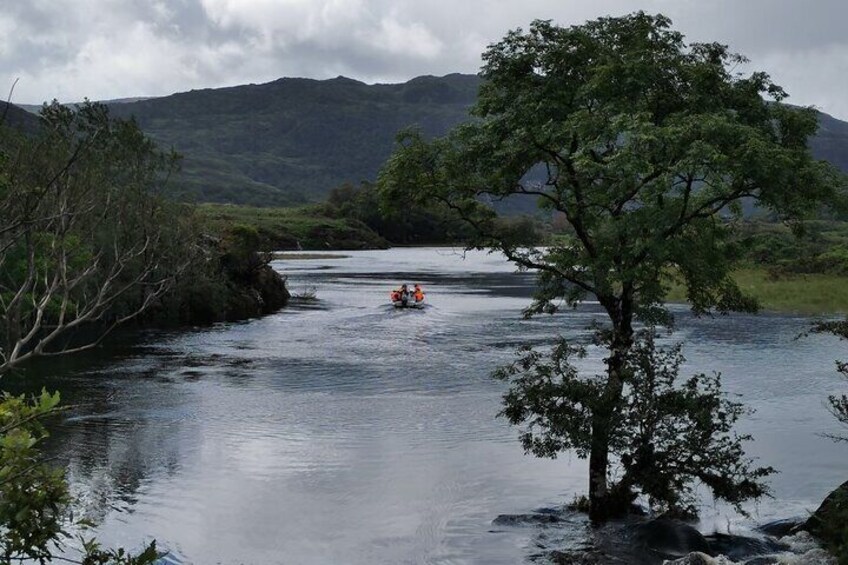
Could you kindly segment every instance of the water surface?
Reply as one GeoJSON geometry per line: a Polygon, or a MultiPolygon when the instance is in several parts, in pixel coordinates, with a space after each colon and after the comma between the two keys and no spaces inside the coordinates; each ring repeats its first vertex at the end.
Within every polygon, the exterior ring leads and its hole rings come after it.
{"type": "MultiPolygon", "coordinates": [[[[96,360],[72,360],[31,386],[59,388],[66,402],[86,404],[60,425],[49,447],[66,463],[83,512],[100,523],[98,534],[105,543],[136,547],[153,537],[183,563],[350,563],[515,563],[527,560],[552,546],[577,547],[586,540],[584,520],[559,529],[493,527],[497,515],[561,506],[585,491],[586,463],[566,455],[553,462],[523,455],[514,430],[496,416],[504,386],[488,377],[494,368],[510,360],[519,343],[549,344],[557,334],[586,341],[586,327],[600,312],[592,302],[554,316],[521,319],[532,289],[532,277],[517,273],[499,256],[448,249],[395,249],[387,251],[345,252],[347,257],[278,261],[273,265],[287,274],[294,293],[315,289],[317,301],[298,301],[280,313],[257,320],[177,333],[148,332],[139,346],[96,360]],[[399,282],[420,282],[431,306],[421,312],[388,307],[388,289],[399,282]]],[[[838,431],[823,403],[827,395],[845,389],[834,370],[834,358],[848,358],[848,347],[828,335],[794,339],[809,326],[809,318],[788,315],[730,316],[695,320],[678,306],[678,331],[669,339],[685,341],[686,372],[722,371],[726,388],[757,411],[742,422],[741,430],[757,437],[748,451],[781,471],[772,481],[775,498],[751,507],[756,519],[747,521],[708,500],[703,501],[704,529],[744,531],[758,521],[804,514],[846,478],[848,448],[824,440],[819,433],[838,431]]],[[[587,368],[602,370],[602,352],[591,351],[587,368]]]]}

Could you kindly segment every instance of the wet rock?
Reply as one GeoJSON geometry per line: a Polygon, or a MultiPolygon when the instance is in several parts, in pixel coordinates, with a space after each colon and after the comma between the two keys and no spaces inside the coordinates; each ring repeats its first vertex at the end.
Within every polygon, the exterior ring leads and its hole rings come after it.
{"type": "Polygon", "coordinates": [[[716,565],[723,562],[701,552],[696,552],[688,554],[684,557],[678,559],[665,561],[663,565],[716,565]]]}
{"type": "Polygon", "coordinates": [[[508,514],[500,515],[493,520],[492,524],[499,526],[507,526],[514,527],[529,526],[561,523],[565,521],[562,517],[555,514],[547,513],[519,514],[508,514]]]}
{"type": "Polygon", "coordinates": [[[632,538],[635,546],[649,554],[666,559],[679,558],[694,553],[700,553],[708,555],[714,554],[705,536],[692,526],[680,521],[664,518],[659,518],[634,526],[632,538]]]}
{"type": "Polygon", "coordinates": [[[804,520],[800,518],[791,518],[789,519],[777,520],[758,526],[757,530],[763,533],[776,538],[780,538],[793,533],[798,530],[800,526],[804,523],[804,520]]]}
{"type": "Polygon", "coordinates": [[[713,554],[719,554],[727,557],[735,561],[740,561],[758,556],[764,556],[776,553],[787,551],[789,546],[770,538],[764,539],[716,533],[706,537],[713,554]]]}
{"type": "Polygon", "coordinates": [[[820,540],[828,547],[832,548],[845,547],[848,542],[848,481],[839,487],[827,496],[820,506],[806,522],[802,528],[820,540]]]}
{"type": "Polygon", "coordinates": [[[752,559],[745,561],[743,565],[774,565],[780,563],[780,558],[773,556],[768,556],[762,557],[756,557],[752,559]]]}

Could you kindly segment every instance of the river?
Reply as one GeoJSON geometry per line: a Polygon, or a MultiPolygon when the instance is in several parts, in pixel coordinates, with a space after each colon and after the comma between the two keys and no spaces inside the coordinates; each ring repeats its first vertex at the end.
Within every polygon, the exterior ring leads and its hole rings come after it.
{"type": "MultiPolygon", "coordinates": [[[[489,378],[492,369],[510,360],[519,343],[548,344],[558,334],[585,341],[600,308],[591,302],[553,316],[521,319],[532,289],[532,276],[518,273],[499,256],[442,248],[349,252],[319,259],[275,261],[296,294],[314,290],[317,300],[296,300],[285,310],[262,319],[179,332],[146,332],[137,344],[96,357],[64,360],[27,384],[61,390],[65,402],[84,405],[59,423],[47,449],[66,464],[73,489],[80,497],[78,512],[98,522],[97,534],[104,543],[136,547],[155,538],[173,562],[245,564],[518,563],[550,547],[578,547],[586,541],[585,521],[576,518],[568,528],[496,527],[491,522],[498,516],[561,506],[586,490],[586,463],[566,455],[552,461],[523,455],[515,430],[496,417],[505,385],[489,378]],[[422,283],[430,305],[423,311],[396,310],[387,304],[388,288],[402,281],[422,283]]],[[[725,507],[703,500],[701,529],[744,532],[758,522],[805,514],[846,477],[848,446],[835,444],[819,434],[838,430],[823,401],[845,388],[834,369],[834,359],[848,357],[848,346],[823,334],[795,340],[811,323],[803,316],[764,314],[694,319],[679,305],[677,331],[664,341],[684,341],[685,372],[721,371],[726,389],[757,411],[743,419],[739,430],[755,436],[747,451],[781,472],[771,479],[774,497],[751,507],[753,519],[739,517],[725,507]]],[[[586,369],[602,370],[602,352],[590,349],[586,369]]]]}

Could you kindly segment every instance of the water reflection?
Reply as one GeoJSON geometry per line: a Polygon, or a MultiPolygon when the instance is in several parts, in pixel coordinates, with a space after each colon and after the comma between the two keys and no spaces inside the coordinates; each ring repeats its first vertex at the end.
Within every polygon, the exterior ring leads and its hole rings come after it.
{"type": "MultiPolygon", "coordinates": [[[[513,563],[547,553],[552,547],[578,548],[589,540],[580,518],[566,527],[497,527],[491,523],[499,515],[560,506],[585,490],[585,463],[567,456],[553,462],[523,456],[514,430],[495,418],[504,386],[488,377],[493,368],[512,359],[517,344],[548,345],[559,334],[588,343],[587,326],[600,315],[597,304],[525,321],[520,317],[531,293],[532,277],[516,273],[498,256],[428,249],[352,252],[348,258],[277,262],[293,289],[316,287],[318,301],[298,301],[289,309],[264,319],[183,333],[148,333],[142,343],[87,362],[41,367],[41,376],[14,386],[59,388],[66,402],[85,404],[59,426],[48,448],[65,462],[85,513],[99,521],[102,541],[134,547],[153,537],[192,563],[513,563]],[[387,305],[387,290],[402,280],[423,283],[431,306],[423,311],[396,310],[387,305]]],[[[783,472],[774,479],[775,498],[755,509],[763,520],[803,513],[843,479],[848,453],[815,435],[835,426],[821,404],[827,394],[841,389],[832,360],[844,355],[837,340],[822,335],[794,341],[809,320],[791,316],[735,316],[693,320],[680,308],[678,331],[666,340],[686,340],[687,371],[722,371],[727,388],[759,411],[741,426],[758,438],[750,451],[783,472]]],[[[745,527],[751,523],[705,501],[706,525],[745,527]]],[[[588,370],[603,370],[603,352],[593,349],[584,361],[588,370]]]]}

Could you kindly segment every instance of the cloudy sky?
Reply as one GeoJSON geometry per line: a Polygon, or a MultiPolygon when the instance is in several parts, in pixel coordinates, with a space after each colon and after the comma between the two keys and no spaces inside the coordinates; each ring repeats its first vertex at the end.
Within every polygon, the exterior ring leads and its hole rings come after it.
{"type": "Polygon", "coordinates": [[[3,0],[0,12],[0,91],[5,91],[19,78],[12,101],[35,104],[55,98],[66,101],[160,95],[191,89],[266,82],[284,76],[327,78],[343,75],[368,82],[400,82],[419,75],[478,71],[481,51],[508,31],[542,17],[566,26],[604,15],[620,15],[640,9],[668,14],[691,41],[722,41],[752,59],[752,68],[766,71],[790,93],[792,103],[814,106],[848,120],[848,3],[841,0],[84,0],[3,0]]]}

